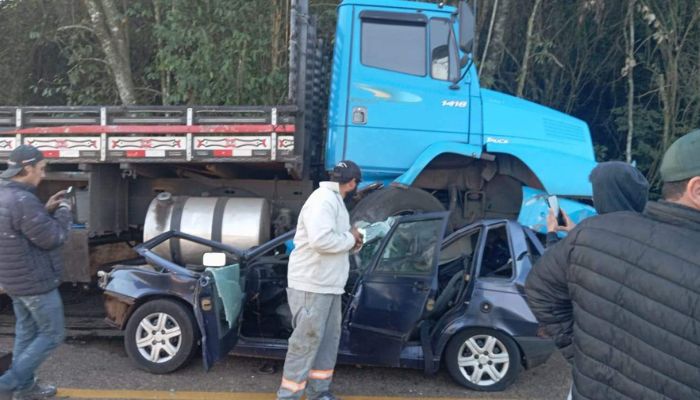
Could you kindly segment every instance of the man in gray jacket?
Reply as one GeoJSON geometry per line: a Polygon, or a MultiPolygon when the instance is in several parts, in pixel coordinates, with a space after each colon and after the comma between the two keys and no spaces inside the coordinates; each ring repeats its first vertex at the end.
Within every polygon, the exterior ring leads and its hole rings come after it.
{"type": "Polygon", "coordinates": [[[348,278],[349,266],[349,251],[362,245],[362,238],[358,231],[351,227],[348,212],[342,199],[354,192],[361,179],[361,171],[353,161],[342,161],[333,169],[330,182],[321,182],[319,188],[313,192],[302,208],[298,220],[294,243],[295,247],[290,256],[288,267],[288,302],[291,310],[294,330],[290,338],[281,385],[277,395],[278,399],[300,399],[305,390],[309,400],[336,400],[329,390],[337,355],[341,329],[341,296],[348,278]]]}
{"type": "Polygon", "coordinates": [[[0,399],[24,400],[29,399],[42,399],[54,396],[57,392],[55,386],[38,384],[35,378],[35,371],[55,347],[61,343],[64,337],[63,305],[57,288],[61,282],[62,264],[60,249],[67,238],[71,221],[70,203],[64,198],[65,190],[51,197],[44,206],[35,195],[36,188],[44,177],[46,163],[41,152],[32,146],[21,145],[11,153],[7,169],[0,174],[0,256],[0,286],[12,299],[16,322],[15,338],[11,368],[0,377],[0,399]]]}

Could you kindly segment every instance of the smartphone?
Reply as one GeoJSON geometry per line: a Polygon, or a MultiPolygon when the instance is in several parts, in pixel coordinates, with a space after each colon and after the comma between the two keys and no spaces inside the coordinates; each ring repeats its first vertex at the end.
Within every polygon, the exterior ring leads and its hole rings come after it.
{"type": "Polygon", "coordinates": [[[557,219],[557,223],[561,226],[567,225],[561,213],[559,204],[557,196],[548,196],[546,200],[548,206],[553,212],[556,215],[557,219]]]}

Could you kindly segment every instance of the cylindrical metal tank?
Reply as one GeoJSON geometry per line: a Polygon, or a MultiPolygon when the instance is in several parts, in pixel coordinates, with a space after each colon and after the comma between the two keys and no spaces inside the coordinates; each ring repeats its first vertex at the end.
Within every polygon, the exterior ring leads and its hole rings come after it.
{"type": "MultiPolygon", "coordinates": [[[[268,200],[260,198],[198,197],[174,196],[167,192],[159,194],[150,204],[144,225],[144,242],[164,232],[174,230],[223,243],[242,249],[246,249],[268,241],[270,234],[270,213],[268,200]]],[[[186,264],[201,264],[203,254],[212,250],[208,247],[183,240],[174,239],[165,242],[154,249],[157,254],[172,260],[173,257],[186,264]]]]}

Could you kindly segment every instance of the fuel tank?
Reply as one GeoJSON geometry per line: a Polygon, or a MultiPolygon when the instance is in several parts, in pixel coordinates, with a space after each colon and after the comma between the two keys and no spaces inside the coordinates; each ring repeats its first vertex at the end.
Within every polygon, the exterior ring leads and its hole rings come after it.
{"type": "MultiPolygon", "coordinates": [[[[270,236],[270,212],[268,200],[261,198],[203,197],[174,196],[170,193],[162,192],[149,205],[144,225],[144,241],[170,230],[178,231],[230,245],[242,249],[246,249],[268,241],[270,236]]],[[[212,250],[208,247],[178,239],[172,239],[155,248],[156,253],[171,260],[185,264],[201,264],[203,254],[212,250]]]]}

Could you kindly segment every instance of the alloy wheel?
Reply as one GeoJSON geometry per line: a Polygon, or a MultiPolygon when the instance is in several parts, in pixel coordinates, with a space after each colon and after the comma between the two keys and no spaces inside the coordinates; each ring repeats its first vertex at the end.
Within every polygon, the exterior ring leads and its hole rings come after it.
{"type": "Polygon", "coordinates": [[[490,335],[483,334],[469,337],[461,346],[458,353],[457,361],[460,371],[465,378],[473,384],[481,386],[488,386],[496,384],[505,377],[510,366],[510,356],[504,343],[495,337],[490,335]]]}

